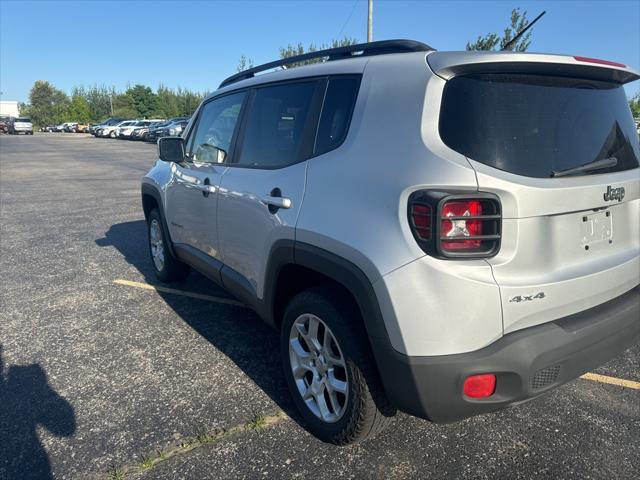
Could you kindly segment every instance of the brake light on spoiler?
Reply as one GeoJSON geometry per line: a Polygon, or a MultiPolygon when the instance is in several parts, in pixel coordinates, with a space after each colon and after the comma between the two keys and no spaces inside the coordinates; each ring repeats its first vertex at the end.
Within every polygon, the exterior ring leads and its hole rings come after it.
{"type": "Polygon", "coordinates": [[[605,60],[586,57],[577,56],[572,57],[577,61],[586,63],[590,63],[604,65],[617,67],[624,68],[628,68],[627,65],[616,62],[605,60]]]}
{"type": "Polygon", "coordinates": [[[499,250],[501,234],[501,208],[499,200],[495,195],[475,192],[467,194],[457,192],[421,190],[412,194],[409,199],[408,210],[409,222],[415,239],[424,252],[437,258],[487,258],[496,255],[499,250]]]}

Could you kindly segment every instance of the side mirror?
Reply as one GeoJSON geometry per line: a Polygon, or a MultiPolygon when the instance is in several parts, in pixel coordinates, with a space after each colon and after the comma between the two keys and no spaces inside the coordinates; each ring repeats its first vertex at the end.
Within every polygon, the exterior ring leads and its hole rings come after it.
{"type": "Polygon", "coordinates": [[[184,141],[182,137],[163,137],[158,140],[159,156],[160,160],[167,162],[172,162],[179,163],[184,161],[185,155],[184,141]]]}

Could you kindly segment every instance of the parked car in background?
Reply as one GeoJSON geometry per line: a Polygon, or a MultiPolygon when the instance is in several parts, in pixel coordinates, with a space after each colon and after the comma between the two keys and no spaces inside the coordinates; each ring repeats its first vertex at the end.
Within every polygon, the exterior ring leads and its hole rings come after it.
{"type": "Polygon", "coordinates": [[[91,133],[97,136],[97,131],[103,129],[104,127],[116,125],[121,122],[126,120],[122,118],[112,117],[98,123],[90,125],[89,129],[89,133],[91,133]]]}
{"type": "Polygon", "coordinates": [[[151,124],[157,121],[152,119],[153,120],[141,120],[132,125],[119,129],[118,134],[118,138],[125,139],[131,139],[132,134],[136,131],[140,129],[148,128],[151,124]]]}
{"type": "Polygon", "coordinates": [[[76,122],[67,122],[64,124],[63,131],[66,133],[75,133],[78,123],[76,122]]]}
{"type": "Polygon", "coordinates": [[[42,132],[54,132],[57,125],[49,124],[48,125],[41,127],[40,130],[42,132]]]}
{"type": "Polygon", "coordinates": [[[8,123],[10,119],[7,117],[1,117],[0,120],[0,134],[3,133],[7,133],[8,131],[8,123]]]}
{"type": "Polygon", "coordinates": [[[188,121],[190,117],[175,117],[163,122],[158,124],[151,128],[149,128],[149,132],[147,133],[146,140],[150,142],[156,142],[159,137],[163,136],[167,136],[163,130],[173,123],[184,121],[188,121]]]}
{"type": "Polygon", "coordinates": [[[85,133],[88,131],[89,125],[87,124],[82,123],[78,123],[75,128],[75,133],[85,133]]]}
{"type": "Polygon", "coordinates": [[[172,136],[177,136],[181,135],[183,131],[189,123],[189,120],[182,120],[173,122],[163,127],[157,129],[153,132],[153,136],[151,136],[151,131],[148,137],[148,141],[155,141],[160,138],[172,136]]]}
{"type": "Polygon", "coordinates": [[[33,135],[33,125],[30,118],[24,117],[19,117],[11,120],[8,125],[8,134],[18,134],[20,133],[33,135]]]}
{"type": "Polygon", "coordinates": [[[110,125],[104,126],[97,132],[99,132],[98,136],[103,137],[117,138],[118,133],[117,129],[131,125],[137,122],[137,120],[126,120],[118,123],[114,125],[110,125]]]}
{"type": "Polygon", "coordinates": [[[151,122],[148,126],[146,126],[134,129],[130,137],[131,140],[146,140],[150,129],[153,129],[160,125],[165,123],[165,120],[159,121],[160,120],[151,122]]]}

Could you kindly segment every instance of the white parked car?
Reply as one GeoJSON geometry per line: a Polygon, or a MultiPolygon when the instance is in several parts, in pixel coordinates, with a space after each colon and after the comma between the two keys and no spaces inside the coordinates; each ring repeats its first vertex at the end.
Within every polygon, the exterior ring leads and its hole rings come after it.
{"type": "Polygon", "coordinates": [[[105,126],[101,131],[99,136],[104,137],[117,138],[121,129],[126,128],[124,127],[132,126],[138,122],[138,120],[127,120],[114,125],[109,126],[105,126]]]}

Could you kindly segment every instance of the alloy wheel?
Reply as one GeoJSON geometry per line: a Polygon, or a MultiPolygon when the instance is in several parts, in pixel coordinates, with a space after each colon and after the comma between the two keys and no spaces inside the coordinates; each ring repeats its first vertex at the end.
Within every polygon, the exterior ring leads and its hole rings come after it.
{"type": "Polygon", "coordinates": [[[290,365],[298,391],[306,405],[313,414],[324,422],[333,423],[339,420],[344,415],[348,403],[349,387],[345,360],[338,342],[329,327],[317,316],[310,314],[303,314],[296,319],[291,328],[289,339],[289,351],[290,365]]]}
{"type": "Polygon", "coordinates": [[[164,249],[161,230],[159,222],[155,219],[153,219],[150,224],[149,229],[149,238],[152,258],[157,271],[162,271],[164,267],[164,249]]]}

